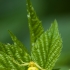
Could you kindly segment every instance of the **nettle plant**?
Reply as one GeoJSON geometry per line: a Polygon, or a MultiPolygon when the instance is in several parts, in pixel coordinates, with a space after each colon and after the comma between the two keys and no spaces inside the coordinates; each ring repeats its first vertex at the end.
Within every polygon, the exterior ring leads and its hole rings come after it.
{"type": "Polygon", "coordinates": [[[60,54],[62,47],[62,40],[60,34],[59,35],[58,25],[56,21],[56,20],[52,23],[50,28],[46,31],[44,31],[44,27],[43,29],[41,22],[38,18],[35,11],[34,12],[34,8],[33,8],[31,3],[30,0],[27,0],[27,10],[28,14],[27,14],[29,26],[30,34],[31,43],[30,48],[31,50],[29,55],[29,53],[25,47],[16,37],[10,30],[9,32],[11,37],[14,43],[12,44],[6,43],[8,44],[0,43],[0,70],[59,70],[57,69],[53,69],[54,66],[60,54]]]}

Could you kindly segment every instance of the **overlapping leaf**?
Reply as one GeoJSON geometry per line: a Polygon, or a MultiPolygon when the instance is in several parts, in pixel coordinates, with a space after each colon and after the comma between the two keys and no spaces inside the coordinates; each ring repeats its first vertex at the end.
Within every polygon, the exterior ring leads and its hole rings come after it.
{"type": "MultiPolygon", "coordinates": [[[[10,31],[11,37],[14,42],[14,44],[11,45],[11,44],[8,43],[8,44],[3,44],[3,43],[0,43],[0,51],[1,51],[0,54],[2,57],[0,57],[0,61],[2,61],[2,63],[1,64],[6,64],[7,66],[3,65],[3,67],[10,68],[10,66],[9,65],[12,64],[13,66],[15,67],[15,65],[13,65],[13,64],[16,64],[13,62],[13,60],[16,60],[19,64],[22,64],[22,62],[20,60],[22,60],[23,62],[30,62],[30,55],[26,52],[25,48],[21,42],[10,31]],[[4,58],[4,60],[1,59],[4,58]],[[3,52],[2,54],[1,52],[3,52]],[[5,57],[7,57],[6,59],[5,57]],[[8,61],[10,62],[8,63],[8,61]],[[6,54],[4,55],[4,54],[6,54]],[[10,58],[12,58],[10,59],[10,58]],[[10,60],[12,60],[10,61],[10,60]]],[[[26,69],[24,69],[25,67],[24,68],[20,67],[19,66],[17,67],[17,65],[16,65],[16,68],[14,70],[22,70],[23,69],[26,70],[26,69]],[[18,67],[19,67],[19,68],[18,67]]],[[[11,70],[13,69],[13,67],[11,67],[11,70]]]]}
{"type": "Polygon", "coordinates": [[[44,32],[41,22],[38,18],[35,11],[34,12],[34,8],[33,8],[31,3],[30,0],[27,0],[27,8],[28,16],[27,14],[29,25],[30,33],[31,39],[30,37],[31,41],[31,45],[32,47],[34,43],[39,36],[44,32]]]}
{"type": "Polygon", "coordinates": [[[60,54],[61,49],[62,45],[62,41],[58,30],[57,22],[55,20],[54,22],[51,26],[50,29],[41,35],[40,38],[37,39],[35,43],[33,48],[32,49],[32,54],[31,54],[33,61],[37,62],[41,67],[47,69],[47,70],[51,70],[53,67],[60,54]]]}
{"type": "Polygon", "coordinates": [[[39,64],[42,68],[45,68],[45,63],[47,62],[48,50],[48,43],[47,32],[44,33],[40,36],[41,37],[37,39],[33,47],[32,48],[31,56],[33,61],[34,61],[39,64]]]}
{"type": "Polygon", "coordinates": [[[47,69],[52,69],[56,62],[60,54],[62,47],[62,40],[58,30],[58,25],[56,19],[51,26],[47,33],[48,37],[48,44],[49,42],[48,46],[49,44],[48,49],[48,54],[46,66],[47,69]]]}

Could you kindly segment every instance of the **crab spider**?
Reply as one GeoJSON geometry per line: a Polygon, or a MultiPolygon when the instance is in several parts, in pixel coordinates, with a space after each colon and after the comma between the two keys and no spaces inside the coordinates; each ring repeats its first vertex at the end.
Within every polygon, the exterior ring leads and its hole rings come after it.
{"type": "Polygon", "coordinates": [[[24,62],[21,60],[19,60],[23,63],[21,64],[17,63],[14,59],[13,62],[19,66],[28,66],[28,70],[40,70],[38,69],[43,70],[47,70],[42,68],[38,65],[38,64],[32,61],[31,61],[28,63],[24,62]]]}

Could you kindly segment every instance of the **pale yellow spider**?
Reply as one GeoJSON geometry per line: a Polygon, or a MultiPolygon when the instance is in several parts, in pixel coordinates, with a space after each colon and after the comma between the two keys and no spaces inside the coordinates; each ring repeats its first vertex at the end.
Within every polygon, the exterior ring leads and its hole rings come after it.
{"type": "Polygon", "coordinates": [[[28,66],[29,67],[28,70],[40,70],[38,69],[42,70],[46,70],[42,68],[38,65],[38,64],[32,61],[31,61],[28,63],[24,62],[21,60],[19,60],[23,63],[21,64],[17,63],[14,59],[13,61],[14,63],[20,66],[28,66]]]}

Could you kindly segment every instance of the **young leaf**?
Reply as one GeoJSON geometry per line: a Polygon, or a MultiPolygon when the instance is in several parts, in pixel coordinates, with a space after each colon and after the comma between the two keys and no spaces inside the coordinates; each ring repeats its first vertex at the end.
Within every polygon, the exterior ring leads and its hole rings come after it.
{"type": "Polygon", "coordinates": [[[21,58],[23,56],[25,59],[25,61],[29,61],[30,59],[30,55],[29,55],[27,50],[24,46],[16,37],[13,33],[9,31],[9,32],[14,43],[15,48],[16,46],[16,51],[17,49],[19,54],[22,53],[21,58]]]}
{"type": "Polygon", "coordinates": [[[23,67],[18,66],[13,62],[12,57],[11,57],[3,52],[0,51],[0,68],[4,70],[24,70],[22,69],[26,70],[26,67],[25,67],[21,66],[23,67]]]}
{"type": "Polygon", "coordinates": [[[18,46],[24,50],[24,51],[28,52],[28,51],[25,47],[17,38],[12,32],[8,30],[12,40],[13,40],[15,46],[16,44],[17,46],[20,45],[18,46]]]}
{"type": "Polygon", "coordinates": [[[32,48],[31,54],[32,60],[38,64],[40,66],[45,69],[45,65],[47,61],[48,51],[48,43],[47,32],[44,32],[36,41],[34,44],[34,46],[32,48]]]}
{"type": "Polygon", "coordinates": [[[48,47],[48,55],[46,64],[46,68],[49,70],[50,69],[51,70],[55,64],[60,54],[62,47],[62,40],[58,30],[58,25],[56,19],[51,26],[47,33],[48,37],[48,44],[49,42],[48,47]]]}
{"type": "Polygon", "coordinates": [[[27,0],[27,10],[28,14],[27,14],[29,26],[30,32],[31,39],[30,37],[31,41],[31,46],[33,46],[33,45],[36,40],[44,31],[43,27],[42,26],[41,22],[38,18],[35,11],[34,12],[34,8],[33,8],[31,3],[30,0],[27,0]]]}
{"type": "MultiPolygon", "coordinates": [[[[22,62],[21,61],[23,61],[23,62],[30,62],[30,55],[26,51],[23,45],[12,33],[10,32],[12,40],[13,38],[14,44],[11,45],[11,44],[8,43],[8,44],[3,44],[3,43],[0,43],[0,55],[4,57],[0,58],[0,61],[2,61],[2,62],[0,62],[0,63],[3,63],[3,66],[4,68],[8,68],[9,67],[10,68],[10,66],[8,66],[8,65],[11,65],[11,63],[12,63],[13,66],[15,67],[15,65],[14,65],[15,63],[13,62],[13,60],[16,60],[19,64],[22,64],[22,62]],[[6,58],[6,60],[5,59],[3,61],[2,58],[8,57],[6,58]],[[8,63],[8,60],[9,60],[9,62],[11,62],[11,63],[8,63]],[[10,59],[7,58],[11,58],[11,61],[10,61],[10,59]],[[7,64],[7,66],[4,65],[4,64],[7,64]],[[2,54],[1,52],[3,52],[2,54]],[[5,55],[4,55],[5,54],[5,55]],[[5,61],[4,61],[5,60],[5,61]],[[21,60],[21,61],[20,61],[21,60]]],[[[14,70],[21,70],[23,69],[26,70],[26,67],[24,67],[24,68],[20,67],[20,66],[16,65],[17,68],[15,68],[14,70]],[[18,67],[17,66],[18,66],[18,67]],[[19,68],[18,68],[19,67],[19,68]]],[[[14,69],[11,67],[11,69],[14,69]]],[[[2,64],[1,64],[2,65],[2,64]]]]}
{"type": "Polygon", "coordinates": [[[33,47],[32,48],[31,56],[33,61],[34,61],[39,64],[42,68],[49,70],[52,70],[53,67],[60,54],[60,53],[62,46],[62,42],[58,29],[57,23],[55,20],[54,22],[51,26],[49,30],[43,33],[36,41],[33,47]]]}

